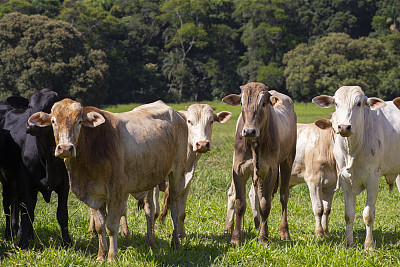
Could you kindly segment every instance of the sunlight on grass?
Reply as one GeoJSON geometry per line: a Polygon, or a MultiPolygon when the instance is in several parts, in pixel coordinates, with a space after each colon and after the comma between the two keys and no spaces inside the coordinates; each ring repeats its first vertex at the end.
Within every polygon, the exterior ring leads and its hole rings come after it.
{"type": "MultiPolygon", "coordinates": [[[[207,102],[217,108],[217,112],[226,110],[233,113],[233,118],[225,124],[214,124],[212,151],[204,155],[199,162],[188,200],[185,224],[188,237],[182,241],[182,249],[174,252],[170,247],[172,224],[169,217],[163,225],[157,220],[155,232],[155,250],[145,247],[146,233],[146,222],[144,212],[137,209],[135,200],[130,198],[128,204],[128,222],[132,236],[126,238],[118,237],[119,259],[118,266],[289,266],[400,266],[400,236],[397,204],[400,200],[400,194],[395,190],[389,192],[383,178],[380,185],[380,192],[377,203],[374,236],[376,243],[376,252],[364,252],[365,228],[362,215],[367,193],[362,193],[357,197],[356,214],[354,225],[355,248],[349,250],[345,249],[345,229],[343,192],[339,190],[335,195],[329,225],[332,236],[324,238],[315,238],[314,233],[314,221],[308,189],[305,184],[294,187],[291,191],[288,209],[288,219],[292,241],[279,241],[279,225],[281,218],[281,211],[279,197],[274,198],[268,222],[271,242],[265,246],[259,245],[257,240],[258,232],[254,227],[249,204],[246,212],[243,239],[243,244],[239,246],[230,244],[231,233],[224,232],[226,209],[227,193],[232,177],[232,155],[236,121],[240,112],[240,106],[233,107],[220,102],[207,102]]],[[[69,199],[69,230],[74,243],[67,249],[62,247],[60,230],[56,219],[57,195],[53,193],[50,204],[45,203],[39,193],[34,225],[35,239],[30,250],[22,252],[16,248],[17,241],[4,241],[5,216],[0,216],[0,266],[99,266],[108,264],[95,262],[98,245],[97,236],[87,232],[89,221],[89,209],[71,193],[69,199]]],[[[322,117],[328,118],[333,109],[324,109],[311,104],[296,103],[295,107],[299,122],[310,123],[322,117]]],[[[138,105],[121,105],[114,107],[105,107],[112,112],[122,112],[130,110],[138,105]]],[[[171,104],[174,109],[183,109],[191,103],[171,104]]],[[[164,198],[161,193],[160,202],[164,198]]],[[[0,213],[4,214],[1,206],[0,213]]]]}

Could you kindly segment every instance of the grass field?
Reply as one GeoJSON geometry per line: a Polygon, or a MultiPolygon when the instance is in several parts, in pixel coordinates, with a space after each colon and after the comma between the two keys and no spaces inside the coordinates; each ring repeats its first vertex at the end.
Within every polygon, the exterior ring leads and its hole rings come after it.
{"type": "MultiPolygon", "coordinates": [[[[315,238],[314,233],[314,221],[308,189],[305,184],[294,187],[291,191],[288,210],[288,220],[292,241],[279,241],[279,227],[281,212],[279,198],[274,199],[269,219],[270,241],[266,247],[257,243],[258,232],[253,225],[250,206],[246,209],[243,244],[239,246],[230,244],[231,233],[224,232],[226,211],[227,191],[230,185],[233,145],[236,121],[241,107],[232,107],[220,102],[208,102],[217,107],[217,112],[225,110],[233,112],[233,118],[225,124],[214,124],[212,151],[202,157],[196,171],[195,178],[189,195],[185,225],[188,237],[182,241],[182,250],[174,251],[169,247],[172,230],[172,225],[169,217],[165,224],[156,223],[154,251],[145,247],[146,226],[144,212],[137,210],[135,200],[130,197],[128,205],[128,221],[132,237],[118,238],[119,258],[116,265],[126,266],[272,266],[400,266],[400,230],[397,226],[400,222],[397,209],[400,198],[400,194],[395,190],[389,191],[382,178],[377,204],[374,234],[377,249],[372,252],[364,251],[365,228],[362,213],[366,198],[365,191],[358,196],[354,226],[355,247],[349,250],[345,248],[345,230],[343,194],[341,190],[335,193],[329,227],[332,235],[325,238],[315,238]]],[[[61,246],[61,236],[56,217],[57,194],[53,193],[50,204],[46,204],[40,195],[36,209],[34,225],[35,239],[30,250],[22,251],[15,247],[16,242],[4,241],[5,217],[1,206],[0,211],[0,266],[96,266],[109,264],[96,262],[98,243],[97,237],[87,232],[89,221],[89,208],[70,193],[69,202],[69,228],[73,242],[72,246],[66,249],[61,246]]],[[[311,104],[295,104],[299,122],[310,123],[317,119],[328,116],[332,109],[323,109],[311,104]]],[[[134,105],[125,105],[116,107],[106,107],[109,111],[118,112],[130,110],[134,105]]],[[[170,105],[176,109],[183,109],[186,104],[170,105]]]]}

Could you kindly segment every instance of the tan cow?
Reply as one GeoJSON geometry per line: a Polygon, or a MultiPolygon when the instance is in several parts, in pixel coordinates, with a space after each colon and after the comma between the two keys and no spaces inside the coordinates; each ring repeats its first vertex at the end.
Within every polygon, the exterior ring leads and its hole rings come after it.
{"type": "Polygon", "coordinates": [[[224,102],[231,105],[242,105],[242,111],[237,122],[233,161],[233,181],[235,189],[235,206],[236,222],[231,241],[233,243],[240,244],[242,237],[241,222],[242,222],[246,207],[245,185],[250,176],[253,175],[253,183],[257,188],[256,193],[259,203],[261,216],[259,242],[265,244],[268,239],[268,232],[267,219],[270,212],[273,190],[278,181],[278,169],[280,168],[281,175],[280,192],[280,197],[282,208],[282,220],[280,226],[280,237],[284,240],[290,239],[287,218],[287,204],[289,196],[289,183],[292,166],[295,157],[296,143],[296,117],[292,100],[287,96],[274,91],[268,91],[268,87],[261,83],[249,83],[241,87],[241,95],[232,94],[222,98],[224,102]]]}
{"type": "MultiPolygon", "coordinates": [[[[211,150],[211,139],[214,122],[224,123],[230,119],[232,115],[232,113],[225,111],[214,114],[216,108],[207,104],[195,104],[185,107],[185,111],[177,111],[183,117],[188,126],[188,144],[185,178],[181,188],[181,204],[179,207],[179,214],[178,233],[180,238],[186,237],[184,222],[186,215],[186,203],[190,187],[199,158],[200,159],[201,155],[211,150]]],[[[155,207],[155,212],[154,221],[160,213],[159,200],[158,201],[160,188],[164,182],[160,185],[154,188],[153,198],[155,207]]],[[[120,221],[122,237],[123,236],[129,235],[129,231],[126,218],[126,207],[120,221]]],[[[149,210],[148,203],[145,199],[147,192],[132,195],[141,202],[145,211],[149,210]]],[[[168,186],[166,193],[164,208],[161,214],[161,219],[164,220],[169,208],[169,188],[168,186]]],[[[94,223],[93,216],[91,216],[89,231],[94,231],[94,223]]]]}
{"type": "MultiPolygon", "coordinates": [[[[299,184],[306,183],[308,186],[315,218],[315,232],[316,236],[329,235],[328,220],[331,209],[334,192],[337,185],[337,178],[336,163],[333,154],[333,129],[327,130],[322,130],[313,123],[309,124],[297,124],[297,135],[296,156],[293,165],[289,185],[290,188],[299,184]]],[[[233,224],[233,210],[235,195],[233,182],[228,192],[228,206],[225,230],[232,230],[233,224]]],[[[258,201],[254,198],[256,197],[254,186],[252,186],[249,195],[255,226],[257,229],[259,225],[260,218],[258,201]]]]}
{"type": "MultiPolygon", "coordinates": [[[[55,156],[63,158],[69,174],[71,191],[82,201],[92,208],[99,240],[99,249],[97,259],[101,259],[108,252],[108,260],[112,261],[117,255],[117,235],[121,216],[123,212],[127,194],[151,190],[167,177],[170,183],[171,205],[171,214],[173,222],[173,229],[171,246],[179,249],[180,243],[177,230],[178,224],[179,190],[184,178],[187,144],[187,125],[180,115],[161,101],[145,105],[126,113],[112,113],[92,107],[82,108],[79,103],[69,99],[65,99],[54,104],[50,115],[42,112],[33,114],[29,119],[28,123],[43,127],[52,125],[56,142],[55,156]],[[106,236],[106,230],[110,240],[110,247],[108,251],[106,236]],[[107,216],[105,215],[105,203],[107,207],[107,216]]],[[[154,215],[154,205],[152,197],[148,197],[150,212],[150,222],[154,215]]],[[[153,229],[148,229],[147,242],[153,244],[153,229]]],[[[148,228],[153,225],[148,223],[148,228]]]]}

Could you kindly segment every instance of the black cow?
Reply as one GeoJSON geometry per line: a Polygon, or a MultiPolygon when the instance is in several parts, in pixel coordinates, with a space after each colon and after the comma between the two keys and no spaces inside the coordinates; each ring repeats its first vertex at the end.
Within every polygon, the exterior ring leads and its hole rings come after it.
{"type": "Polygon", "coordinates": [[[8,111],[5,115],[3,129],[9,130],[11,137],[20,150],[20,160],[18,176],[16,183],[19,200],[21,204],[21,238],[18,246],[25,249],[29,244],[29,238],[33,236],[33,230],[32,223],[34,220],[34,211],[37,199],[37,192],[41,192],[46,202],[50,201],[51,192],[54,191],[58,194],[58,200],[57,219],[61,227],[63,243],[68,245],[71,241],[68,231],[68,216],[67,205],[69,188],[68,179],[68,174],[62,160],[54,157],[54,149],[55,145],[51,146],[54,141],[54,136],[52,132],[42,129],[27,127],[27,119],[34,113],[40,111],[49,112],[53,104],[59,100],[57,93],[46,89],[34,93],[31,97],[29,102],[29,106],[25,108],[18,108],[8,111]]]}

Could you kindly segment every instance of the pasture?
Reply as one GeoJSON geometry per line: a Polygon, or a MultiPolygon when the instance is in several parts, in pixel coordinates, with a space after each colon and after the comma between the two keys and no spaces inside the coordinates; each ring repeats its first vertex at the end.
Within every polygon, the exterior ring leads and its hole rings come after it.
{"type": "MultiPolygon", "coordinates": [[[[182,249],[174,252],[170,247],[172,224],[169,215],[164,225],[157,221],[155,232],[155,250],[145,247],[146,233],[146,224],[144,212],[137,209],[137,202],[131,197],[128,203],[128,222],[132,236],[118,239],[118,265],[123,266],[244,266],[347,266],[400,266],[400,229],[396,228],[400,221],[397,206],[400,201],[400,195],[396,189],[389,191],[385,181],[381,178],[374,228],[374,238],[376,242],[376,250],[372,252],[364,251],[365,227],[362,217],[366,196],[365,191],[357,197],[356,218],[354,225],[355,247],[349,250],[345,248],[346,239],[345,235],[344,204],[342,190],[335,193],[329,225],[331,236],[322,238],[314,237],[314,221],[308,189],[305,184],[295,187],[291,190],[288,208],[288,220],[292,241],[279,241],[279,225],[281,217],[281,209],[278,194],[274,199],[268,223],[270,236],[270,241],[267,246],[259,245],[257,240],[258,232],[254,227],[249,202],[246,209],[243,242],[240,246],[230,244],[231,233],[224,232],[227,200],[227,191],[231,182],[232,155],[236,121],[240,112],[240,106],[232,107],[219,101],[207,103],[217,107],[217,112],[225,110],[233,113],[233,117],[226,124],[214,124],[212,147],[212,151],[202,156],[198,165],[187,203],[185,226],[188,237],[182,241],[182,249]]],[[[45,203],[41,195],[38,196],[34,222],[35,240],[30,250],[22,251],[16,247],[17,241],[4,241],[5,216],[1,206],[0,211],[0,266],[90,266],[109,265],[105,262],[101,263],[95,262],[98,246],[97,236],[88,232],[90,212],[88,207],[70,194],[68,206],[69,210],[69,230],[73,241],[71,246],[65,249],[61,244],[61,234],[56,218],[57,196],[53,193],[50,205],[45,203]]],[[[327,118],[332,109],[324,109],[312,104],[296,103],[295,109],[300,123],[310,123],[322,117],[327,118]]],[[[122,105],[115,107],[104,108],[114,112],[120,112],[132,109],[133,105],[122,105]]],[[[170,105],[178,111],[191,103],[170,105]]]]}

